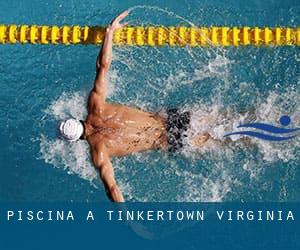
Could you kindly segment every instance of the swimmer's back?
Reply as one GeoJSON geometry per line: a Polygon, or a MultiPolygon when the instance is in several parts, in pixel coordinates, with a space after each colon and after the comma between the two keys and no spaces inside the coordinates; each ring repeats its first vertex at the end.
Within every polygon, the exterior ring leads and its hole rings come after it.
{"type": "Polygon", "coordinates": [[[120,156],[136,152],[138,152],[165,146],[166,142],[165,128],[165,124],[163,119],[151,113],[123,105],[117,104],[103,103],[101,108],[91,109],[86,121],[90,124],[97,130],[97,128],[101,129],[101,138],[99,137],[100,133],[95,133],[93,136],[98,138],[88,141],[92,143],[98,143],[100,140],[104,142],[111,156],[120,156]]]}

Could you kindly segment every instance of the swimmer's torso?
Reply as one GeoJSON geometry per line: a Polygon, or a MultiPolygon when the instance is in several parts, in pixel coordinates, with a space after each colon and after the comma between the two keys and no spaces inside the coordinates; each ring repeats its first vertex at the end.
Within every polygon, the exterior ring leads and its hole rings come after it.
{"type": "Polygon", "coordinates": [[[90,95],[89,105],[88,109],[89,113],[87,117],[86,122],[91,128],[92,126],[91,133],[86,137],[92,149],[97,143],[104,143],[110,156],[121,156],[136,152],[152,149],[164,147],[166,146],[166,138],[165,123],[163,119],[153,114],[122,105],[105,103],[101,105],[93,100],[94,98],[90,95]]]}

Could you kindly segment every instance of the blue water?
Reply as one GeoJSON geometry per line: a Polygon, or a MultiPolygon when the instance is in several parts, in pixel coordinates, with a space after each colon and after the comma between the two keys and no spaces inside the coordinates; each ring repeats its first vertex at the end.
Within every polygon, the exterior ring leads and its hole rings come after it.
{"type": "MultiPolygon", "coordinates": [[[[55,127],[59,119],[72,115],[82,119],[85,114],[85,99],[92,86],[95,72],[95,60],[100,48],[95,46],[80,46],[0,45],[0,122],[1,126],[0,135],[1,142],[0,159],[0,201],[102,201],[107,200],[102,186],[90,162],[87,145],[81,141],[71,146],[55,139],[55,127]]],[[[229,132],[241,122],[267,122],[277,126],[281,115],[291,115],[294,127],[300,127],[300,78],[299,71],[300,51],[298,47],[265,48],[178,48],[116,47],[111,71],[109,100],[143,108],[152,111],[160,111],[174,105],[191,110],[196,117],[212,117],[209,124],[193,124],[196,132],[208,127],[216,137],[225,132],[229,132]]],[[[300,136],[290,141],[278,144],[252,139],[249,145],[238,143],[227,145],[209,145],[199,151],[189,148],[182,154],[172,156],[159,152],[148,152],[113,160],[117,180],[127,200],[138,201],[300,201],[300,136]]],[[[300,6],[299,1],[213,1],[83,1],[67,0],[63,1],[11,0],[0,2],[0,23],[33,24],[54,24],[105,25],[120,12],[128,8],[133,8],[128,20],[131,25],[188,25],[192,23],[196,25],[263,26],[299,26],[300,6]]]]}

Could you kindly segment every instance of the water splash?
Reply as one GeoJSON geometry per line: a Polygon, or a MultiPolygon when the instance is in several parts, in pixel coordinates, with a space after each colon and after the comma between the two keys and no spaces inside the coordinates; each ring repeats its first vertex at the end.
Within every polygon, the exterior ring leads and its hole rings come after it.
{"type": "MultiPolygon", "coordinates": [[[[298,88],[299,82],[289,81],[276,83],[277,79],[273,73],[285,63],[284,58],[292,58],[293,52],[280,50],[274,64],[272,55],[262,53],[263,49],[257,52],[252,49],[246,50],[203,49],[173,48],[122,47],[124,48],[114,48],[114,57],[109,82],[109,101],[122,103],[155,112],[162,111],[168,107],[181,107],[192,112],[192,123],[183,153],[180,155],[170,156],[162,152],[150,152],[134,154],[127,157],[112,159],[117,180],[127,200],[136,201],[215,201],[238,200],[264,200],[268,197],[260,194],[269,189],[271,180],[264,177],[266,168],[287,161],[292,169],[300,162],[299,152],[300,142],[297,138],[293,143],[274,144],[254,139],[245,143],[241,141],[241,136],[234,136],[230,143],[225,142],[223,136],[242,123],[264,121],[272,123],[277,122],[279,117],[285,113],[289,114],[298,127],[300,122],[300,94],[298,88]],[[203,148],[196,148],[192,141],[195,136],[208,131],[212,139],[203,148]],[[266,78],[262,87],[254,80],[261,75],[266,78]]],[[[93,183],[98,182],[96,173],[90,162],[88,146],[84,141],[71,146],[47,134],[40,137],[40,158],[52,165],[63,169],[93,183]]],[[[86,114],[86,100],[88,89],[85,93],[73,92],[66,93],[52,102],[45,111],[44,127],[53,127],[58,120],[71,116],[83,119],[86,114]]],[[[175,19],[185,21],[178,16],[168,13],[175,19]]],[[[295,75],[293,68],[288,68],[291,76],[295,75]]],[[[157,12],[166,14],[164,10],[157,12]]],[[[287,177],[286,183],[291,180],[287,177]]]]}
{"type": "Polygon", "coordinates": [[[89,149],[87,144],[83,142],[79,142],[71,144],[67,144],[67,143],[61,140],[49,140],[45,135],[41,135],[40,142],[40,150],[41,158],[47,163],[52,165],[56,167],[61,167],[66,170],[68,174],[75,174],[88,181],[95,185],[94,182],[97,179],[98,175],[91,163],[89,155],[89,149]]]}
{"type": "MultiPolygon", "coordinates": [[[[236,161],[238,149],[242,149],[247,157],[240,161],[238,169],[240,175],[250,174],[251,179],[256,180],[267,162],[286,161],[300,161],[297,151],[300,146],[300,139],[290,144],[273,144],[253,139],[250,143],[254,145],[259,149],[259,153],[254,153],[252,148],[236,139],[236,144],[228,144],[224,145],[223,138],[224,133],[235,125],[250,118],[249,113],[243,114],[231,111],[229,116],[223,112],[223,105],[219,103],[211,105],[200,103],[192,107],[184,107],[192,112],[192,118],[191,129],[183,153],[185,157],[179,161],[169,156],[165,153],[140,153],[127,157],[113,160],[117,178],[123,192],[128,200],[149,201],[167,200],[186,201],[220,201],[226,199],[227,195],[231,193],[234,185],[241,185],[238,177],[232,172],[237,171],[236,161]],[[195,135],[208,131],[216,141],[210,141],[203,147],[199,149],[191,142],[195,135]],[[157,181],[161,179],[169,180],[158,186],[155,194],[154,187],[147,191],[148,183],[151,187],[152,181],[157,181]],[[163,187],[164,192],[169,191],[174,191],[173,185],[177,186],[178,190],[167,198],[159,189],[163,187]],[[199,166],[213,167],[206,172],[199,171],[199,166]],[[258,157],[259,154],[263,155],[260,162],[252,161],[251,157],[258,157]],[[147,175],[147,181],[142,177],[147,175]],[[164,162],[163,167],[160,162],[164,162]]],[[[57,139],[52,140],[42,135],[40,141],[41,157],[45,162],[64,169],[70,173],[74,173],[93,184],[98,178],[89,158],[89,149],[85,142],[70,144],[57,139]]],[[[78,114],[85,109],[84,97],[80,97],[79,92],[71,95],[65,94],[60,98],[52,103],[46,112],[56,118],[63,118],[70,114],[78,114]]],[[[275,106],[276,100],[281,96],[270,94],[266,102],[258,104],[255,115],[256,119],[269,118],[260,115],[266,107],[266,103],[272,107],[271,113],[275,114],[280,111],[280,106],[275,106]]],[[[293,116],[297,115],[300,111],[298,107],[294,112],[293,116]]],[[[300,101],[300,95],[295,95],[296,101],[300,101]]],[[[277,119],[274,114],[271,119],[277,119]]]]}

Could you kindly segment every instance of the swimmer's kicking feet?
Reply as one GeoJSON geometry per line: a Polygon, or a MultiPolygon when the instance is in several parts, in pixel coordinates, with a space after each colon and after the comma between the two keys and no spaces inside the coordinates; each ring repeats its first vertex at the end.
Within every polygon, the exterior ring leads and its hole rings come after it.
{"type": "MultiPolygon", "coordinates": [[[[107,27],[103,45],[96,62],[96,75],[93,88],[89,94],[88,103],[88,114],[85,121],[80,121],[72,118],[61,122],[59,126],[59,133],[60,137],[68,141],[76,141],[80,139],[85,139],[89,143],[93,162],[99,172],[109,197],[112,201],[119,202],[124,202],[123,196],[117,185],[114,175],[114,170],[110,160],[111,157],[122,156],[137,152],[154,149],[161,149],[173,152],[180,150],[183,146],[183,141],[184,133],[188,130],[190,122],[190,112],[181,112],[177,109],[172,109],[168,110],[167,118],[160,117],[158,115],[123,105],[106,102],[107,90],[107,78],[112,59],[112,44],[114,32],[119,29],[125,27],[128,23],[119,23],[128,15],[129,11],[125,11],[113,20],[111,24],[107,27]]],[[[194,142],[196,146],[202,146],[209,138],[209,134],[203,134],[195,137],[194,142]]]]}

